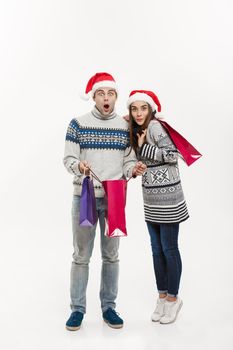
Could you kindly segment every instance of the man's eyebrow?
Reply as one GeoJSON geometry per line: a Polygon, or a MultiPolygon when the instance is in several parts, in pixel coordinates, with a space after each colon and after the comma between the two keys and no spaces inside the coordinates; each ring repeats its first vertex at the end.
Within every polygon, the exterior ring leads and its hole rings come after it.
{"type": "MultiPolygon", "coordinates": [[[[106,93],[112,92],[110,93],[116,93],[116,90],[114,89],[109,89],[106,93]]],[[[99,93],[103,93],[106,92],[102,89],[98,89],[97,88],[96,93],[101,92],[99,93]]]]}

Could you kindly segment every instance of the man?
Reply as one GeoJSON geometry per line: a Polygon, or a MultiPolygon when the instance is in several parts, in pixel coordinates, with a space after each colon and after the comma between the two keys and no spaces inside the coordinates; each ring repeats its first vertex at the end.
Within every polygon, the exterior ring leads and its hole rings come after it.
{"type": "MultiPolygon", "coordinates": [[[[136,163],[135,153],[129,149],[129,135],[127,122],[116,114],[114,107],[117,97],[117,89],[115,79],[109,73],[96,73],[89,81],[86,88],[86,95],[93,98],[95,105],[91,112],[72,120],[69,125],[66,137],[64,164],[68,171],[74,175],[74,193],[72,209],[73,242],[74,248],[73,259],[71,271],[71,283],[70,287],[72,312],[66,324],[67,330],[79,330],[86,310],[86,291],[88,279],[89,263],[93,249],[96,230],[96,225],[92,227],[83,227],[79,225],[80,198],[83,178],[89,173],[90,166],[101,180],[128,178],[132,176],[142,175],[146,166],[140,162],[136,163]]],[[[117,296],[119,263],[118,257],[119,237],[110,238],[104,235],[105,227],[105,215],[104,192],[101,184],[94,179],[94,187],[96,200],[97,216],[99,220],[101,235],[101,245],[102,263],[100,296],[103,319],[110,327],[119,328],[123,327],[123,321],[115,311],[115,300],[117,296]]]]}

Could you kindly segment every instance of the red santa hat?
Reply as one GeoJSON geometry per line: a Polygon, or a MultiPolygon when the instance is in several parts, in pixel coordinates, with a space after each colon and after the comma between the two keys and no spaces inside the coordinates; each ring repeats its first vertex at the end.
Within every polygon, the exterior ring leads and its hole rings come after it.
{"type": "Polygon", "coordinates": [[[117,86],[115,81],[113,77],[109,73],[103,72],[99,72],[101,73],[96,73],[95,75],[91,77],[87,84],[85,92],[85,95],[80,96],[84,99],[88,100],[90,97],[91,95],[92,97],[97,89],[105,87],[114,89],[117,93],[117,86]]]}
{"type": "Polygon", "coordinates": [[[153,112],[154,111],[159,112],[161,111],[161,106],[157,96],[151,91],[141,90],[133,90],[130,94],[127,103],[127,109],[133,102],[138,101],[144,101],[148,103],[151,107],[153,112]]]}

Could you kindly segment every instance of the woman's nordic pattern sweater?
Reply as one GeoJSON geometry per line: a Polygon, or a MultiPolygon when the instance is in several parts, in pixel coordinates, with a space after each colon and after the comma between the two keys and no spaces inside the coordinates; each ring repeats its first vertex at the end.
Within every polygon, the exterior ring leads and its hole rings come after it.
{"type": "Polygon", "coordinates": [[[152,120],[147,129],[147,143],[143,144],[139,151],[139,158],[147,164],[147,169],[142,178],[142,183],[144,206],[145,220],[150,222],[161,223],[178,223],[186,220],[189,216],[181,184],[178,166],[178,151],[165,130],[157,120],[152,120]]]}
{"type": "MultiPolygon", "coordinates": [[[[81,195],[83,175],[80,172],[78,166],[80,161],[85,160],[89,163],[94,172],[101,180],[114,179],[122,179],[132,176],[132,170],[136,162],[136,155],[131,151],[129,155],[129,137],[128,124],[124,119],[113,112],[108,116],[103,116],[95,107],[91,112],[79,117],[72,119],[67,130],[65,146],[65,152],[63,161],[65,166],[70,173],[74,175],[74,195],[81,195]]],[[[104,197],[104,192],[102,186],[99,182],[94,179],[95,197],[104,197]]]]}

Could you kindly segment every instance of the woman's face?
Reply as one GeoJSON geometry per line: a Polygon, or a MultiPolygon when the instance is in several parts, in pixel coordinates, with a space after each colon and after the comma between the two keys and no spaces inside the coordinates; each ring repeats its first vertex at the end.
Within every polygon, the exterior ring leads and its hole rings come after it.
{"type": "Polygon", "coordinates": [[[148,117],[149,113],[149,107],[147,103],[143,101],[136,101],[132,103],[130,107],[131,114],[135,122],[139,125],[143,125],[148,117]]]}

